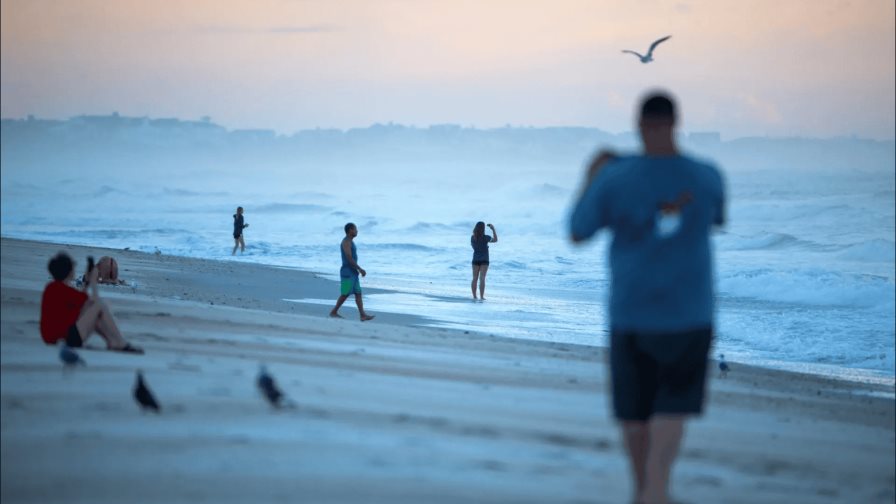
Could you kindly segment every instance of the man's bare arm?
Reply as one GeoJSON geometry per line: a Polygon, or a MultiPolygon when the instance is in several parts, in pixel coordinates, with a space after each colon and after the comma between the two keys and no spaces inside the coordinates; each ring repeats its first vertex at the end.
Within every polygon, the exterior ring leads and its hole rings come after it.
{"type": "Polygon", "coordinates": [[[357,272],[363,276],[366,276],[366,271],[357,264],[353,258],[351,252],[351,241],[345,238],[342,243],[342,247],[346,260],[353,269],[357,272]]]}

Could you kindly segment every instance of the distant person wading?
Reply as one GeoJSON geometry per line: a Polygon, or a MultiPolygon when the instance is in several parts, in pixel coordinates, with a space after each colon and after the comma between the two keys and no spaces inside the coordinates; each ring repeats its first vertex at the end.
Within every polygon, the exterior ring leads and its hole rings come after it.
{"type": "Polygon", "coordinates": [[[489,266],[489,243],[497,243],[498,237],[495,228],[491,223],[486,225],[493,231],[491,236],[485,234],[485,230],[486,224],[480,220],[475,226],[471,238],[471,247],[473,248],[472,269],[473,278],[472,276],[471,288],[473,299],[477,300],[477,283],[478,281],[479,299],[484,300],[485,282],[486,276],[489,266]]]}
{"type": "Polygon", "coordinates": [[[243,237],[243,229],[250,225],[244,222],[243,217],[243,207],[237,207],[236,213],[233,215],[234,223],[233,236],[235,243],[232,253],[233,256],[238,248],[240,248],[241,255],[245,249],[245,245],[243,237]]]}

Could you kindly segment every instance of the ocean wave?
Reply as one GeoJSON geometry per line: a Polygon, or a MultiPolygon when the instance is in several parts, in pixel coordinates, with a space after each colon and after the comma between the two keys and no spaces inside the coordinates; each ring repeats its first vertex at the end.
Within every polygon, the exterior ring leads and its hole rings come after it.
{"type": "Polygon", "coordinates": [[[896,244],[892,241],[881,239],[875,239],[868,242],[848,246],[846,249],[837,255],[838,258],[852,261],[867,262],[883,262],[896,263],[896,244]]]}
{"type": "Polygon", "coordinates": [[[301,192],[296,192],[289,195],[289,198],[300,199],[304,200],[313,199],[320,199],[331,200],[335,197],[330,194],[322,192],[312,191],[299,191],[301,192]]]}
{"type": "Polygon", "coordinates": [[[8,195],[19,194],[24,192],[33,193],[45,193],[47,188],[31,183],[19,181],[11,181],[4,184],[2,187],[5,199],[8,195]],[[9,189],[8,193],[6,189],[9,189]]]}
{"type": "Polygon", "coordinates": [[[267,212],[271,213],[286,212],[305,212],[309,213],[314,212],[322,212],[330,210],[330,207],[315,204],[295,203],[282,203],[276,202],[273,203],[262,205],[253,208],[254,211],[259,212],[267,212]]]}
{"type": "Polygon", "coordinates": [[[176,188],[163,187],[161,193],[166,196],[187,197],[197,197],[210,196],[217,197],[228,196],[229,193],[217,191],[218,192],[202,192],[176,188]]]}
{"type": "Polygon", "coordinates": [[[575,261],[560,256],[556,256],[554,259],[555,263],[566,265],[570,265],[575,264],[575,261]]]}
{"type": "Polygon", "coordinates": [[[801,239],[786,233],[764,233],[766,232],[748,236],[740,236],[729,233],[719,240],[719,245],[722,250],[778,250],[788,248],[799,248],[807,250],[820,251],[834,250],[837,246],[801,239]]]}
{"type": "MultiPolygon", "coordinates": [[[[62,230],[58,231],[54,230],[38,230],[33,232],[34,235],[49,237],[60,238],[84,239],[88,238],[96,240],[116,240],[137,238],[141,239],[145,239],[150,236],[159,237],[177,237],[189,241],[191,236],[195,234],[193,231],[175,228],[157,228],[155,229],[96,229],[62,230]]],[[[101,241],[96,244],[103,247],[104,243],[101,241]]]]}
{"type": "Polygon", "coordinates": [[[528,192],[537,196],[560,197],[569,197],[571,190],[549,183],[543,183],[531,187],[528,192]]]}
{"type": "Polygon", "coordinates": [[[364,244],[364,248],[369,248],[373,250],[393,250],[410,251],[427,252],[438,253],[444,250],[440,248],[436,248],[418,244],[408,243],[380,243],[376,244],[364,244]]]}
{"type": "Polygon", "coordinates": [[[453,232],[460,228],[458,224],[451,225],[442,223],[432,222],[424,222],[417,222],[412,225],[405,228],[406,231],[415,232],[442,231],[449,231],[453,232]]]}
{"type": "Polygon", "coordinates": [[[760,268],[731,272],[720,275],[719,290],[722,295],[738,298],[750,298],[768,301],[817,306],[844,306],[862,308],[884,308],[892,311],[894,304],[894,280],[879,275],[842,273],[816,268],[797,268],[786,270],[760,268]]]}
{"type": "Polygon", "coordinates": [[[808,201],[804,200],[788,200],[776,199],[767,202],[747,201],[734,202],[731,210],[732,220],[777,223],[787,223],[795,221],[837,223],[842,225],[869,218],[869,212],[880,211],[868,207],[869,198],[857,197],[852,199],[847,203],[835,203],[825,200],[808,201]]]}
{"type": "Polygon", "coordinates": [[[108,194],[120,193],[124,193],[125,191],[120,190],[114,187],[107,185],[102,185],[93,192],[93,197],[100,197],[104,196],[108,194]]]}

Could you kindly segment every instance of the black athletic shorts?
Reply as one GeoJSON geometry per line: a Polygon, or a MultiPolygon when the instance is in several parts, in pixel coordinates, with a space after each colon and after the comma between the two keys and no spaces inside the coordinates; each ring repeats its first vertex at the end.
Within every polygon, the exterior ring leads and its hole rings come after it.
{"type": "Polygon", "coordinates": [[[72,324],[69,328],[66,337],[66,344],[70,347],[81,347],[83,343],[82,339],[76,324],[72,324]]]}
{"type": "Polygon", "coordinates": [[[490,264],[488,260],[473,260],[472,263],[472,265],[477,266],[486,265],[490,264]]]}
{"type": "Polygon", "coordinates": [[[614,413],[618,420],[643,421],[658,413],[679,414],[700,414],[703,408],[707,362],[713,332],[712,327],[678,333],[646,334],[613,330],[611,336],[610,359],[614,413]]]}

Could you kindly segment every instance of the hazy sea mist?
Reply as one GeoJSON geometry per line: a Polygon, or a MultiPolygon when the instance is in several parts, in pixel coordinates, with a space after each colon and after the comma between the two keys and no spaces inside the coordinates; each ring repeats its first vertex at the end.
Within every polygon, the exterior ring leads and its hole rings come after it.
{"type": "MultiPolygon", "coordinates": [[[[504,336],[601,345],[606,344],[607,235],[582,248],[568,244],[565,221],[587,157],[600,144],[631,151],[637,147],[634,137],[581,128],[475,130],[449,125],[418,129],[385,124],[351,131],[314,130],[283,138],[264,131],[227,131],[210,123],[104,117],[64,121],[2,121],[2,236],[151,251],[157,248],[168,254],[299,267],[337,278],[342,227],[348,220],[359,224],[359,262],[369,271],[364,286],[396,289],[401,293],[368,295],[368,309],[406,311],[436,318],[440,325],[468,328],[504,336]],[[501,240],[492,246],[486,303],[470,302],[470,232],[478,219],[495,224],[501,240]],[[232,215],[239,204],[245,208],[247,254],[231,259],[232,215]]],[[[894,375],[894,200],[894,143],[856,139],[743,139],[723,142],[715,135],[682,136],[688,151],[717,162],[725,174],[729,198],[729,224],[715,236],[718,295],[718,350],[733,360],[845,376],[892,379],[894,375]]],[[[325,311],[334,299],[314,300],[325,311]]]]}

